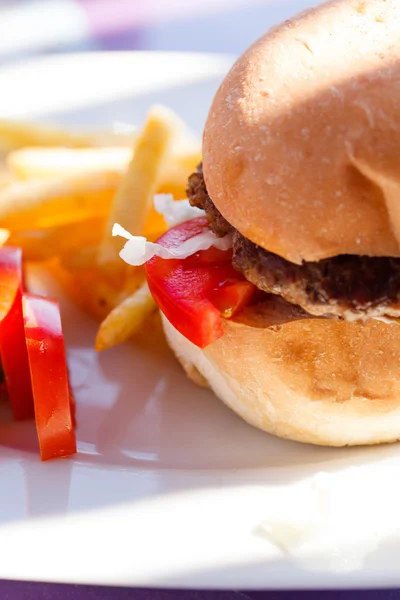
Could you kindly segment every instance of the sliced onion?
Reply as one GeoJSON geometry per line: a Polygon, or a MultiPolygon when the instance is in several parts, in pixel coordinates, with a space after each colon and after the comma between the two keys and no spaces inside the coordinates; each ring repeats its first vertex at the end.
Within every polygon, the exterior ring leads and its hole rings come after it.
{"type": "Polygon", "coordinates": [[[191,206],[188,200],[183,200],[175,201],[171,194],[159,194],[154,197],[154,206],[156,211],[164,217],[169,227],[171,227],[196,217],[204,215],[204,213],[201,209],[191,206]]]}
{"type": "Polygon", "coordinates": [[[120,236],[128,240],[120,253],[120,257],[128,264],[134,266],[140,266],[155,256],[165,259],[183,259],[192,255],[201,250],[207,250],[213,246],[221,250],[229,250],[232,246],[232,238],[229,234],[222,238],[218,238],[211,230],[206,229],[201,233],[182,243],[179,247],[171,248],[167,248],[157,243],[148,242],[145,237],[139,236],[133,236],[118,224],[115,224],[112,231],[112,236],[120,236]]]}

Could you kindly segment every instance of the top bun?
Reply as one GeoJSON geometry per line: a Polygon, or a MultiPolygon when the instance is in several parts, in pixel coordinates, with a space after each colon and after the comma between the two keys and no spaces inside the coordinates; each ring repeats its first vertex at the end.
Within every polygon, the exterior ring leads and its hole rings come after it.
{"type": "Polygon", "coordinates": [[[206,185],[213,202],[227,220],[245,236],[260,246],[295,263],[319,260],[340,254],[400,257],[400,0],[333,0],[298,16],[271,30],[246,51],[233,67],[218,91],[211,108],[204,132],[203,165],[206,185]]]}

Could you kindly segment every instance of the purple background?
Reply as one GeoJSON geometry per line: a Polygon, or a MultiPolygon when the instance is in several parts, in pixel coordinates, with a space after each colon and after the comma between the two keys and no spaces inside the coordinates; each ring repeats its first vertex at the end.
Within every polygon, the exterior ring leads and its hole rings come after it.
{"type": "Polygon", "coordinates": [[[165,590],[154,590],[84,586],[68,586],[62,585],[0,581],[0,600],[135,600],[281,600],[330,600],[400,600],[400,591],[380,590],[371,591],[333,592],[304,591],[300,592],[212,592],[165,590]]]}
{"type": "Polygon", "coordinates": [[[283,20],[299,10],[322,0],[13,0],[0,0],[0,64],[46,53],[94,50],[152,50],[201,51],[239,54],[273,24],[283,20]]]}

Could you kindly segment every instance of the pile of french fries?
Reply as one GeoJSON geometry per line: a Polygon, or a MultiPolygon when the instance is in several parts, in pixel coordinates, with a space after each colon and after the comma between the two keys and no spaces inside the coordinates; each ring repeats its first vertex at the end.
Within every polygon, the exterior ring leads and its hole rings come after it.
{"type": "Polygon", "coordinates": [[[143,267],[129,267],[118,257],[124,241],[111,235],[113,224],[118,223],[134,235],[143,235],[153,241],[168,228],[164,218],[153,209],[153,198],[156,193],[172,194],[176,200],[184,198],[188,176],[200,161],[200,145],[177,116],[164,106],[151,107],[142,129],[135,133],[82,133],[40,125],[0,120],[0,149],[3,159],[0,165],[0,244],[22,247],[25,260],[43,262],[77,303],[101,321],[95,344],[97,350],[101,351],[130,339],[156,310],[145,280],[143,267]]]}

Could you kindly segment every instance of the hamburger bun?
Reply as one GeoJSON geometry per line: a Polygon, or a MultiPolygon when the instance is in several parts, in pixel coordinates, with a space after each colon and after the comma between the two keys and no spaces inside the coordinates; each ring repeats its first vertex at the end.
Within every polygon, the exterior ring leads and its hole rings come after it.
{"type": "Polygon", "coordinates": [[[202,350],[183,337],[163,316],[163,325],[167,341],[188,374],[197,384],[207,383],[222,401],[250,424],[277,436],[308,443],[332,446],[371,444],[395,441],[400,438],[400,348],[398,327],[372,320],[364,324],[317,318],[298,319],[295,308],[279,298],[269,297],[266,301],[243,312],[239,320],[224,320],[224,336],[202,350]]]}
{"type": "Polygon", "coordinates": [[[245,236],[258,245],[292,262],[315,261],[341,254],[400,257],[400,88],[400,0],[333,0],[303,13],[271,30],[238,59],[218,91],[211,107],[204,132],[203,166],[206,185],[213,202],[225,218],[245,236]]]}
{"type": "MultiPolygon", "coordinates": [[[[210,198],[226,221],[252,242],[290,262],[317,261],[343,254],[400,257],[400,0],[334,0],[303,13],[268,32],[236,62],[215,96],[205,127],[203,143],[203,168],[205,185],[210,198]]],[[[365,317],[365,322],[309,316],[279,296],[264,294],[262,302],[248,307],[234,319],[223,320],[224,335],[201,350],[186,339],[163,317],[163,323],[168,342],[190,377],[200,384],[207,382],[219,398],[247,422],[274,435],[307,443],[335,446],[375,444],[400,440],[400,330],[398,326],[365,317]]],[[[284,296],[284,285],[293,283],[290,269],[286,279],[278,272],[278,293],[284,296]]],[[[260,266],[261,280],[264,273],[253,251],[250,267],[260,266]]],[[[379,297],[376,304],[379,310],[388,310],[379,297]]]]}

